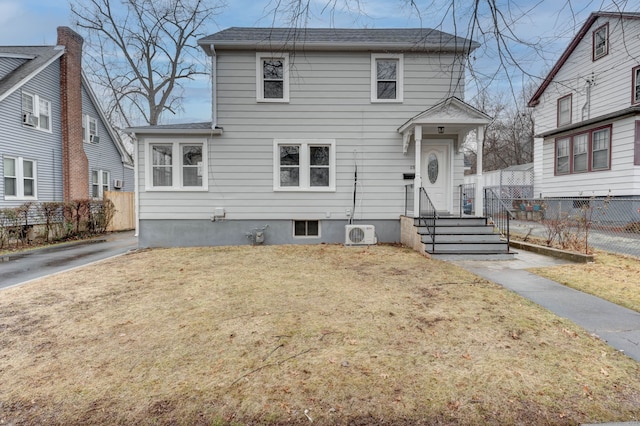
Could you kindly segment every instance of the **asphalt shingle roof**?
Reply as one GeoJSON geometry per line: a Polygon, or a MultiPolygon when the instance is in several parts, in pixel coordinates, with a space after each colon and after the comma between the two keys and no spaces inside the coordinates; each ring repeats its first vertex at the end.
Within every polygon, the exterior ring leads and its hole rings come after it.
{"type": "Polygon", "coordinates": [[[197,43],[204,47],[213,44],[216,49],[249,49],[271,47],[285,47],[289,49],[304,50],[316,49],[337,50],[364,50],[379,49],[413,51],[443,51],[476,49],[480,44],[470,40],[429,28],[361,29],[317,28],[258,28],[232,27],[200,39],[197,43]]]}
{"type": "Polygon", "coordinates": [[[54,46],[0,46],[0,55],[24,58],[25,62],[6,75],[0,81],[0,100],[8,92],[23,82],[35,72],[55,58],[61,55],[64,51],[64,47],[54,46]]]}

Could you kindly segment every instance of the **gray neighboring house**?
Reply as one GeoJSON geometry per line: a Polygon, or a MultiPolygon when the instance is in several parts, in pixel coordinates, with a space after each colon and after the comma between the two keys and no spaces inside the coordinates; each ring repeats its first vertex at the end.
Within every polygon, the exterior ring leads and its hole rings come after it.
{"type": "Polygon", "coordinates": [[[0,181],[0,208],[15,207],[27,202],[67,201],[77,199],[102,198],[104,190],[134,191],[134,173],[133,160],[124,147],[119,136],[109,124],[82,70],[81,60],[83,39],[68,27],[59,27],[57,46],[0,46],[0,157],[0,172],[4,178],[0,181]]]}
{"type": "Polygon", "coordinates": [[[432,29],[337,29],[230,28],[203,38],[198,43],[212,60],[212,122],[127,128],[135,142],[139,246],[143,247],[232,245],[256,243],[280,244],[346,243],[354,226],[365,235],[364,242],[401,242],[401,217],[418,217],[420,192],[423,187],[441,213],[460,211],[459,187],[463,182],[464,165],[462,145],[468,134],[476,134],[480,142],[489,117],[463,102],[466,58],[479,44],[432,29]]]}

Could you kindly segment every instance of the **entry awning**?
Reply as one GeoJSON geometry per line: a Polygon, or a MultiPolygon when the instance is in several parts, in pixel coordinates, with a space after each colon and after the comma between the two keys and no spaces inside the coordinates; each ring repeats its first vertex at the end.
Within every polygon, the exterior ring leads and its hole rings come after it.
{"type": "Polygon", "coordinates": [[[411,136],[414,134],[416,126],[422,126],[422,134],[444,134],[448,135],[457,134],[464,138],[465,135],[479,126],[487,125],[492,121],[491,117],[456,97],[451,97],[422,112],[410,119],[397,129],[403,135],[403,152],[406,153],[409,145],[411,136]]]}

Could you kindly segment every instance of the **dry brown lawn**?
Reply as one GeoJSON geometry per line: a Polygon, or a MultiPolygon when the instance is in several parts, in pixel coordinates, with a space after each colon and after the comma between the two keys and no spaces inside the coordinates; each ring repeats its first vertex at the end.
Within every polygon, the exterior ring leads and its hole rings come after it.
{"type": "Polygon", "coordinates": [[[568,322],[504,289],[447,263],[427,259],[410,250],[394,246],[347,248],[337,245],[315,245],[145,250],[0,292],[0,424],[82,425],[87,424],[155,425],[300,424],[571,424],[586,422],[638,420],[640,411],[640,365],[568,322]]]}
{"type": "Polygon", "coordinates": [[[640,313],[640,259],[629,256],[617,255],[596,250],[593,263],[585,264],[572,264],[553,267],[530,269],[535,273],[581,291],[591,294],[636,311],[640,313]]]}

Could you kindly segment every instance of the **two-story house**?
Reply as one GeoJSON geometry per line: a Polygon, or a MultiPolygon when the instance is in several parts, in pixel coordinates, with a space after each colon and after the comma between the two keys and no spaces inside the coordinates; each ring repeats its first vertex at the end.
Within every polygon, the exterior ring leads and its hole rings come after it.
{"type": "Polygon", "coordinates": [[[81,60],[83,39],[68,27],[59,27],[57,46],[0,46],[0,158],[0,173],[4,177],[0,182],[0,207],[15,207],[26,202],[66,201],[101,197],[106,190],[134,191],[133,159],[123,146],[120,138],[108,122],[98,103],[96,96],[83,73],[81,60]]]}
{"type": "Polygon", "coordinates": [[[529,106],[534,108],[536,138],[534,144],[534,191],[537,197],[582,197],[623,196],[640,198],[640,13],[623,13],[597,12],[591,14],[529,101],[529,106]]]}
{"type": "Polygon", "coordinates": [[[263,242],[271,244],[345,243],[345,225],[364,224],[363,233],[375,232],[368,241],[399,242],[401,238],[401,216],[416,216],[419,210],[420,188],[424,188],[438,212],[459,212],[459,186],[463,181],[464,164],[461,146],[470,131],[481,136],[489,117],[463,102],[466,58],[479,44],[469,40],[431,29],[330,29],[230,28],[204,38],[197,42],[211,59],[212,79],[212,122],[127,128],[136,141],[138,226],[140,247],[163,246],[231,245],[263,242]]]}

